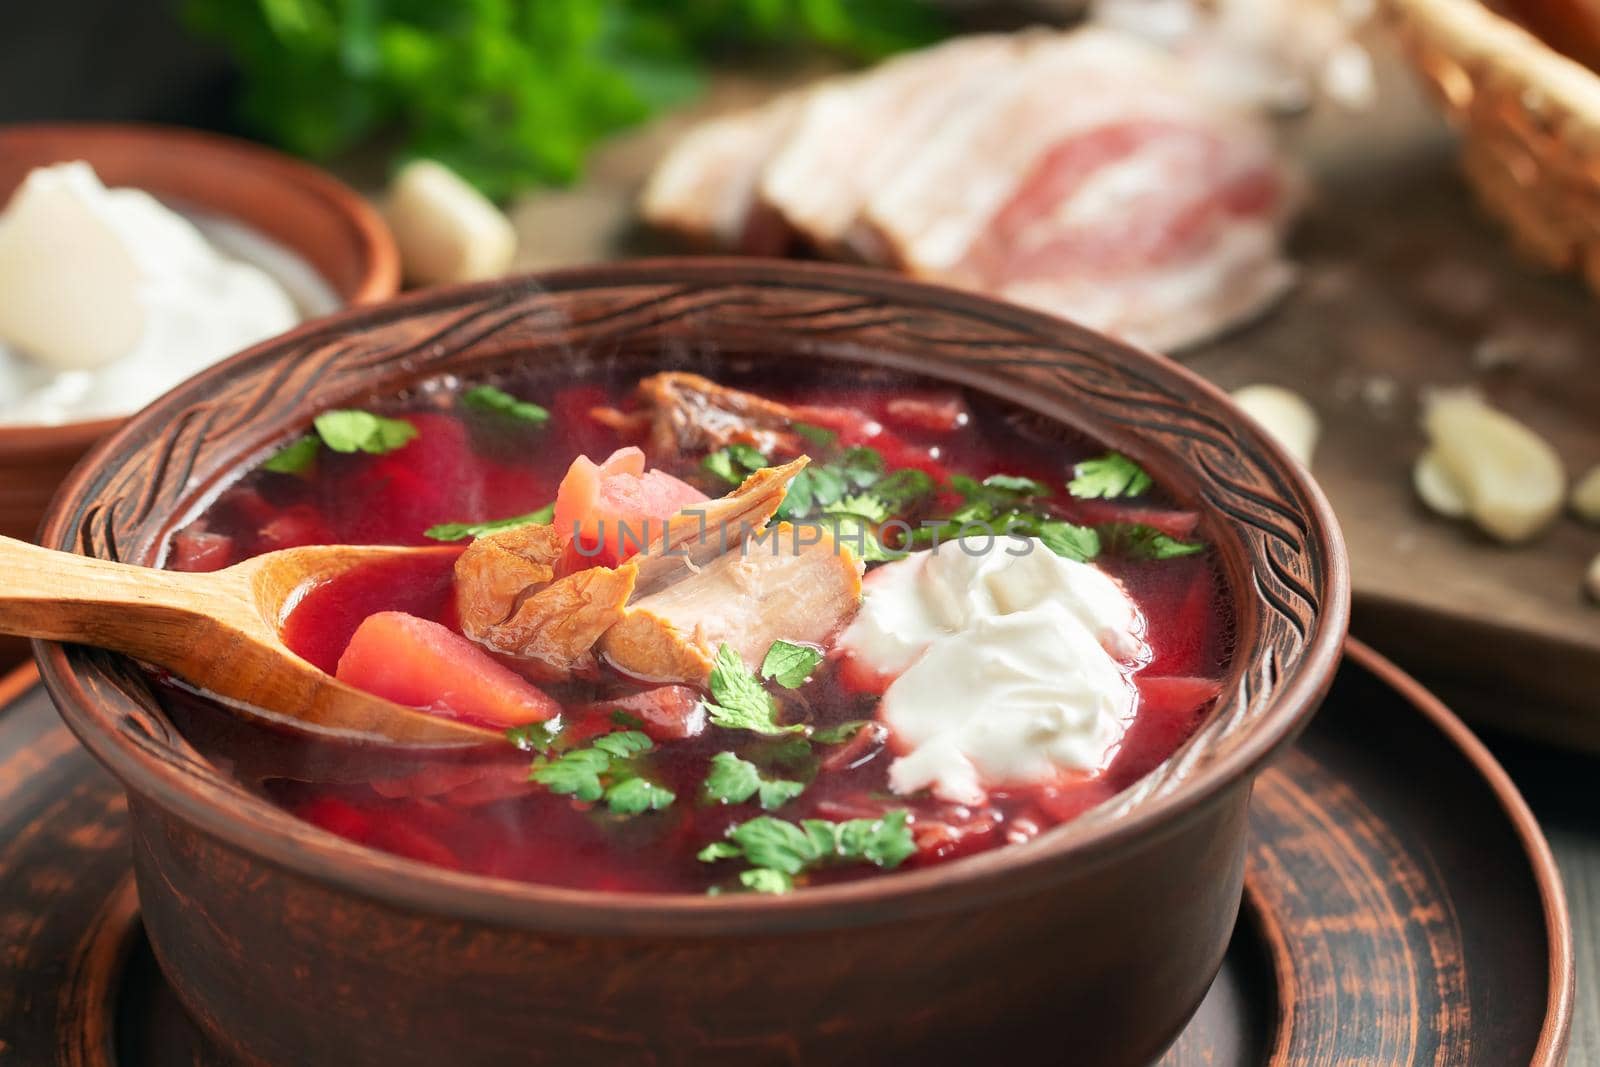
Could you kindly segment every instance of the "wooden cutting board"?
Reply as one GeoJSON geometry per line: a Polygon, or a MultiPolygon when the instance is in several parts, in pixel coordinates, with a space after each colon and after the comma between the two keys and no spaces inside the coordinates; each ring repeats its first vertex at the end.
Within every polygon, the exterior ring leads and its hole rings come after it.
{"type": "MultiPolygon", "coordinates": [[[[1417,428],[1418,400],[1429,389],[1470,383],[1552,440],[1575,475],[1600,461],[1600,307],[1573,281],[1544,275],[1519,261],[1498,229],[1477,211],[1454,167],[1452,141],[1401,62],[1380,43],[1377,50],[1382,104],[1363,115],[1325,113],[1284,123],[1285,137],[1309,176],[1309,203],[1290,247],[1303,272],[1296,291],[1261,321],[1179,358],[1227,388],[1267,381],[1299,390],[1319,410],[1326,427],[1313,467],[1340,516],[1352,555],[1357,604],[1355,631],[1446,690],[1445,695],[1476,720],[1600,751],[1600,613],[1580,591],[1584,569],[1600,548],[1600,530],[1566,517],[1537,544],[1513,550],[1494,545],[1468,527],[1428,515],[1413,498],[1408,471],[1423,442],[1417,428]]],[[[702,107],[616,141],[598,153],[586,182],[572,190],[526,197],[511,210],[522,240],[518,268],[535,269],[670,250],[670,245],[637,227],[632,200],[659,153],[697,117],[761,100],[797,76],[723,75],[702,107]]]]}

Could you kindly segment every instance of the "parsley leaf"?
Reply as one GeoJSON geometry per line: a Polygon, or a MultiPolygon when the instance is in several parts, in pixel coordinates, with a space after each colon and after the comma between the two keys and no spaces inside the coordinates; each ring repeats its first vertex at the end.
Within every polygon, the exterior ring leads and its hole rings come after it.
{"type": "Polygon", "coordinates": [[[543,425],[550,417],[548,410],[536,404],[521,400],[497,387],[485,385],[468,390],[462,398],[465,404],[485,410],[492,411],[536,425],[543,425]]]}
{"type": "Polygon", "coordinates": [[[863,862],[890,869],[900,865],[916,851],[906,809],[895,809],[876,819],[866,818],[837,822],[809,818],[798,824],[763,815],[732,827],[724,840],[707,845],[697,856],[704,863],[742,857],[754,870],[742,872],[739,879],[745,887],[767,892],[786,892],[793,887],[792,879],[803,872],[836,863],[863,862]],[[773,873],[759,876],[755,871],[765,871],[773,873]]]}
{"type": "Polygon", "coordinates": [[[931,494],[935,487],[934,479],[924,471],[914,468],[906,468],[888,475],[872,486],[871,495],[879,500],[892,512],[904,512],[921,499],[931,494]]]}
{"type": "Polygon", "coordinates": [[[824,509],[827,513],[855,515],[870,523],[882,523],[890,517],[890,509],[874,494],[863,493],[847,496],[824,509]]]}
{"type": "Polygon", "coordinates": [[[1190,542],[1177,539],[1149,525],[1129,523],[1113,523],[1100,526],[1101,536],[1108,549],[1118,554],[1139,559],[1163,560],[1197,554],[1205,551],[1207,546],[1202,542],[1190,542]]]}
{"type": "Polygon", "coordinates": [[[858,446],[847,450],[834,465],[839,475],[855,487],[862,489],[870,487],[884,475],[885,467],[882,455],[874,449],[862,446],[858,446]]]}
{"type": "Polygon", "coordinates": [[[525,525],[545,525],[553,520],[555,504],[551,503],[533,512],[517,516],[474,523],[448,523],[435,525],[424,532],[425,537],[435,540],[449,542],[478,537],[525,525]]]}
{"type": "Polygon", "coordinates": [[[741,729],[763,734],[803,732],[806,728],[802,724],[783,725],[778,722],[778,706],[773,696],[761,684],[760,680],[746,668],[737,651],[726,643],[719,646],[709,681],[709,687],[715,703],[707,703],[706,708],[712,724],[728,729],[741,729]]]}
{"type": "Polygon", "coordinates": [[[561,721],[557,718],[544,722],[534,722],[506,729],[505,734],[508,741],[516,747],[524,751],[534,751],[548,754],[554,746],[561,728],[561,721]]]}
{"type": "Polygon", "coordinates": [[[749,444],[735,443],[727,446],[707,456],[702,462],[702,468],[735,486],[740,484],[752,473],[769,465],[767,457],[749,444]]]}
{"type": "Polygon", "coordinates": [[[1050,487],[1033,479],[1015,475],[997,474],[985,478],[981,484],[985,487],[1003,493],[1025,497],[1044,496],[1050,495],[1050,487]]]}
{"type": "Polygon", "coordinates": [[[642,719],[618,708],[611,711],[610,720],[614,725],[626,730],[643,730],[645,724],[642,719]]]}
{"type": "Polygon", "coordinates": [[[773,642],[763,660],[760,670],[761,678],[774,680],[786,689],[794,689],[804,684],[823,657],[823,652],[812,646],[791,643],[780,639],[773,642]]]}
{"type": "Polygon", "coordinates": [[[739,804],[758,795],[761,808],[770,811],[775,810],[801,794],[806,787],[804,783],[791,780],[766,778],[754,764],[741,758],[731,751],[724,751],[714,756],[704,786],[706,799],[725,804],[739,804]]]}
{"type": "Polygon", "coordinates": [[[832,430],[802,422],[791,423],[791,429],[797,434],[819,448],[825,448],[832,445],[837,439],[837,433],[832,430]]]}
{"type": "MultiPolygon", "coordinates": [[[[613,814],[635,815],[669,806],[676,798],[673,792],[639,775],[634,758],[653,750],[651,738],[639,731],[622,731],[605,734],[595,739],[589,747],[575,749],[552,756],[547,752],[534,760],[528,777],[556,794],[576,796],[581,801],[592,803],[603,800],[613,814]]],[[[530,743],[537,744],[539,737],[525,734],[530,743]]]]}
{"type": "Polygon", "coordinates": [[[411,422],[401,418],[390,418],[359,410],[335,410],[321,413],[314,421],[314,426],[323,443],[333,451],[347,454],[359,452],[381,455],[395,451],[407,444],[419,434],[416,428],[411,422]]]}
{"type": "Polygon", "coordinates": [[[849,547],[857,558],[865,562],[880,562],[900,559],[906,554],[902,551],[888,549],[878,537],[874,523],[865,517],[851,513],[838,512],[827,515],[825,519],[837,541],[849,547]]]}
{"type": "Polygon", "coordinates": [[[1061,557],[1079,562],[1089,562],[1097,557],[1101,550],[1101,538],[1094,528],[1078,525],[1064,521],[1049,520],[1038,523],[1033,532],[1051,551],[1061,557]]]}
{"type": "Polygon", "coordinates": [[[1074,468],[1075,477],[1068,483],[1068,490],[1073,496],[1081,498],[1111,498],[1139,496],[1152,486],[1152,479],[1139,465],[1125,455],[1112,451],[1101,457],[1080,462],[1074,468]]]}
{"type": "Polygon", "coordinates": [[[778,895],[786,893],[793,889],[793,881],[791,877],[779,871],[762,868],[753,868],[740,872],[739,879],[744,887],[754,892],[778,895]]]}
{"type": "Polygon", "coordinates": [[[869,720],[851,720],[834,726],[814,731],[811,739],[820,744],[839,744],[849,740],[864,727],[869,725],[869,720]]]}
{"type": "Polygon", "coordinates": [[[676,798],[674,792],[640,777],[625,780],[606,789],[605,798],[609,810],[619,815],[636,815],[651,810],[660,810],[671,805],[676,798]]]}
{"type": "Polygon", "coordinates": [[[295,474],[304,472],[314,463],[321,446],[320,438],[313,434],[307,434],[295,440],[268,459],[262,465],[263,469],[276,473],[295,474]]]}

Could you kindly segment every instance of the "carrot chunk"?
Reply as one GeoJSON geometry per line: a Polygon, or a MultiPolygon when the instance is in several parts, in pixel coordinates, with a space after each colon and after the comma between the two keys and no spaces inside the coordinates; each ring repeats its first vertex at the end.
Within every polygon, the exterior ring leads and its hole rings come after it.
{"type": "Polygon", "coordinates": [[[507,727],[548,720],[560,712],[558,703],[462,636],[437,623],[400,612],[380,612],[362,621],[338,663],[336,677],[352,686],[381,697],[442,716],[467,720],[494,727],[507,727]]]}

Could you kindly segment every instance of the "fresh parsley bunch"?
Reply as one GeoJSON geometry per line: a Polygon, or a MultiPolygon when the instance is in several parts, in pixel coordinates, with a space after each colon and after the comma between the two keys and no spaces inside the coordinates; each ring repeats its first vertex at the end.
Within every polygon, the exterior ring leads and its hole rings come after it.
{"type": "Polygon", "coordinates": [[[852,58],[871,59],[934,39],[940,28],[924,0],[316,0],[186,0],[186,20],[195,31],[221,42],[231,53],[243,76],[242,110],[249,125],[292,151],[323,159],[377,133],[399,133],[404,155],[432,157],[452,167],[490,196],[503,198],[531,185],[569,182],[577,177],[593,143],[690,98],[699,90],[706,61],[715,54],[755,46],[813,44],[852,58]]]}

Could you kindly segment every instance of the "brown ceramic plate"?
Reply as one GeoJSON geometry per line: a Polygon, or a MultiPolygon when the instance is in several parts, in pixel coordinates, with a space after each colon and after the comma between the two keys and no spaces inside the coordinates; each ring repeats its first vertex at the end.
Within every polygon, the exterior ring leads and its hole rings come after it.
{"type": "MultiPolygon", "coordinates": [[[[365,304],[394,295],[399,287],[398,254],[383,220],[357,193],[324,172],[266,148],[208,133],[134,124],[63,124],[0,126],[0,205],[4,204],[27,173],[39,166],[78,159],[90,163],[107,186],[139,187],[164,200],[244,223],[294,252],[316,270],[346,305],[365,304]]],[[[0,534],[31,540],[57,486],[87,449],[125,420],[109,419],[53,426],[0,427],[0,534]]]]}
{"type": "Polygon", "coordinates": [[[1288,456],[1216,390],[1180,367],[1059,320],[993,301],[861,269],[748,261],[649,261],[434,291],[326,319],[264,344],[179,386],[104,444],[58,497],[44,543],[149,565],[175,527],[241,468],[303,432],[313,415],[445,375],[470,379],[514,367],[559,383],[574,362],[601,361],[623,381],[670,367],[713,373],[813,365],[819,372],[957,384],[1010,406],[1046,449],[1072,428],[1135,458],[1200,519],[1224,580],[1235,643],[1218,706],[1188,745],[1113,801],[1018,848],[1000,848],[939,866],[771,898],[579,891],[465,875],[368,850],[291,818],[210,765],[182,738],[128,662],[79,648],[39,646],[43,676],[72,728],[128,787],[145,922],[155,953],[208,1034],[246,1058],[313,1064],[493,1063],[738,1062],[816,1058],[873,1064],[914,1044],[927,1062],[964,1063],[997,1047],[979,1028],[1005,1018],[1004,1042],[1066,1041],[1082,1065],[1140,1067],[1183,1028],[1218,970],[1241,901],[1248,789],[1260,766],[1301,729],[1332,679],[1348,616],[1348,579],[1339,534],[1320,492],[1288,456]],[[943,980],[908,981],[908,959],[943,980]],[[601,994],[573,975],[608,974],[601,994]]]}
{"type": "MultiPolygon", "coordinates": [[[[1251,804],[1246,906],[1223,968],[1199,1012],[1163,1060],[1162,1067],[1442,1063],[1559,1065],[1570,1023],[1572,978],[1570,935],[1556,868],[1529,812],[1498,766],[1455,717],[1399,670],[1353,641],[1323,712],[1293,749],[1260,777],[1251,804]]],[[[16,932],[12,952],[0,959],[0,1048],[38,1067],[160,1067],[218,1062],[160,974],[139,923],[127,854],[129,834],[120,790],[59,725],[30,669],[0,685],[0,768],[20,768],[0,782],[0,840],[15,842],[0,858],[0,907],[16,932]]]]}

